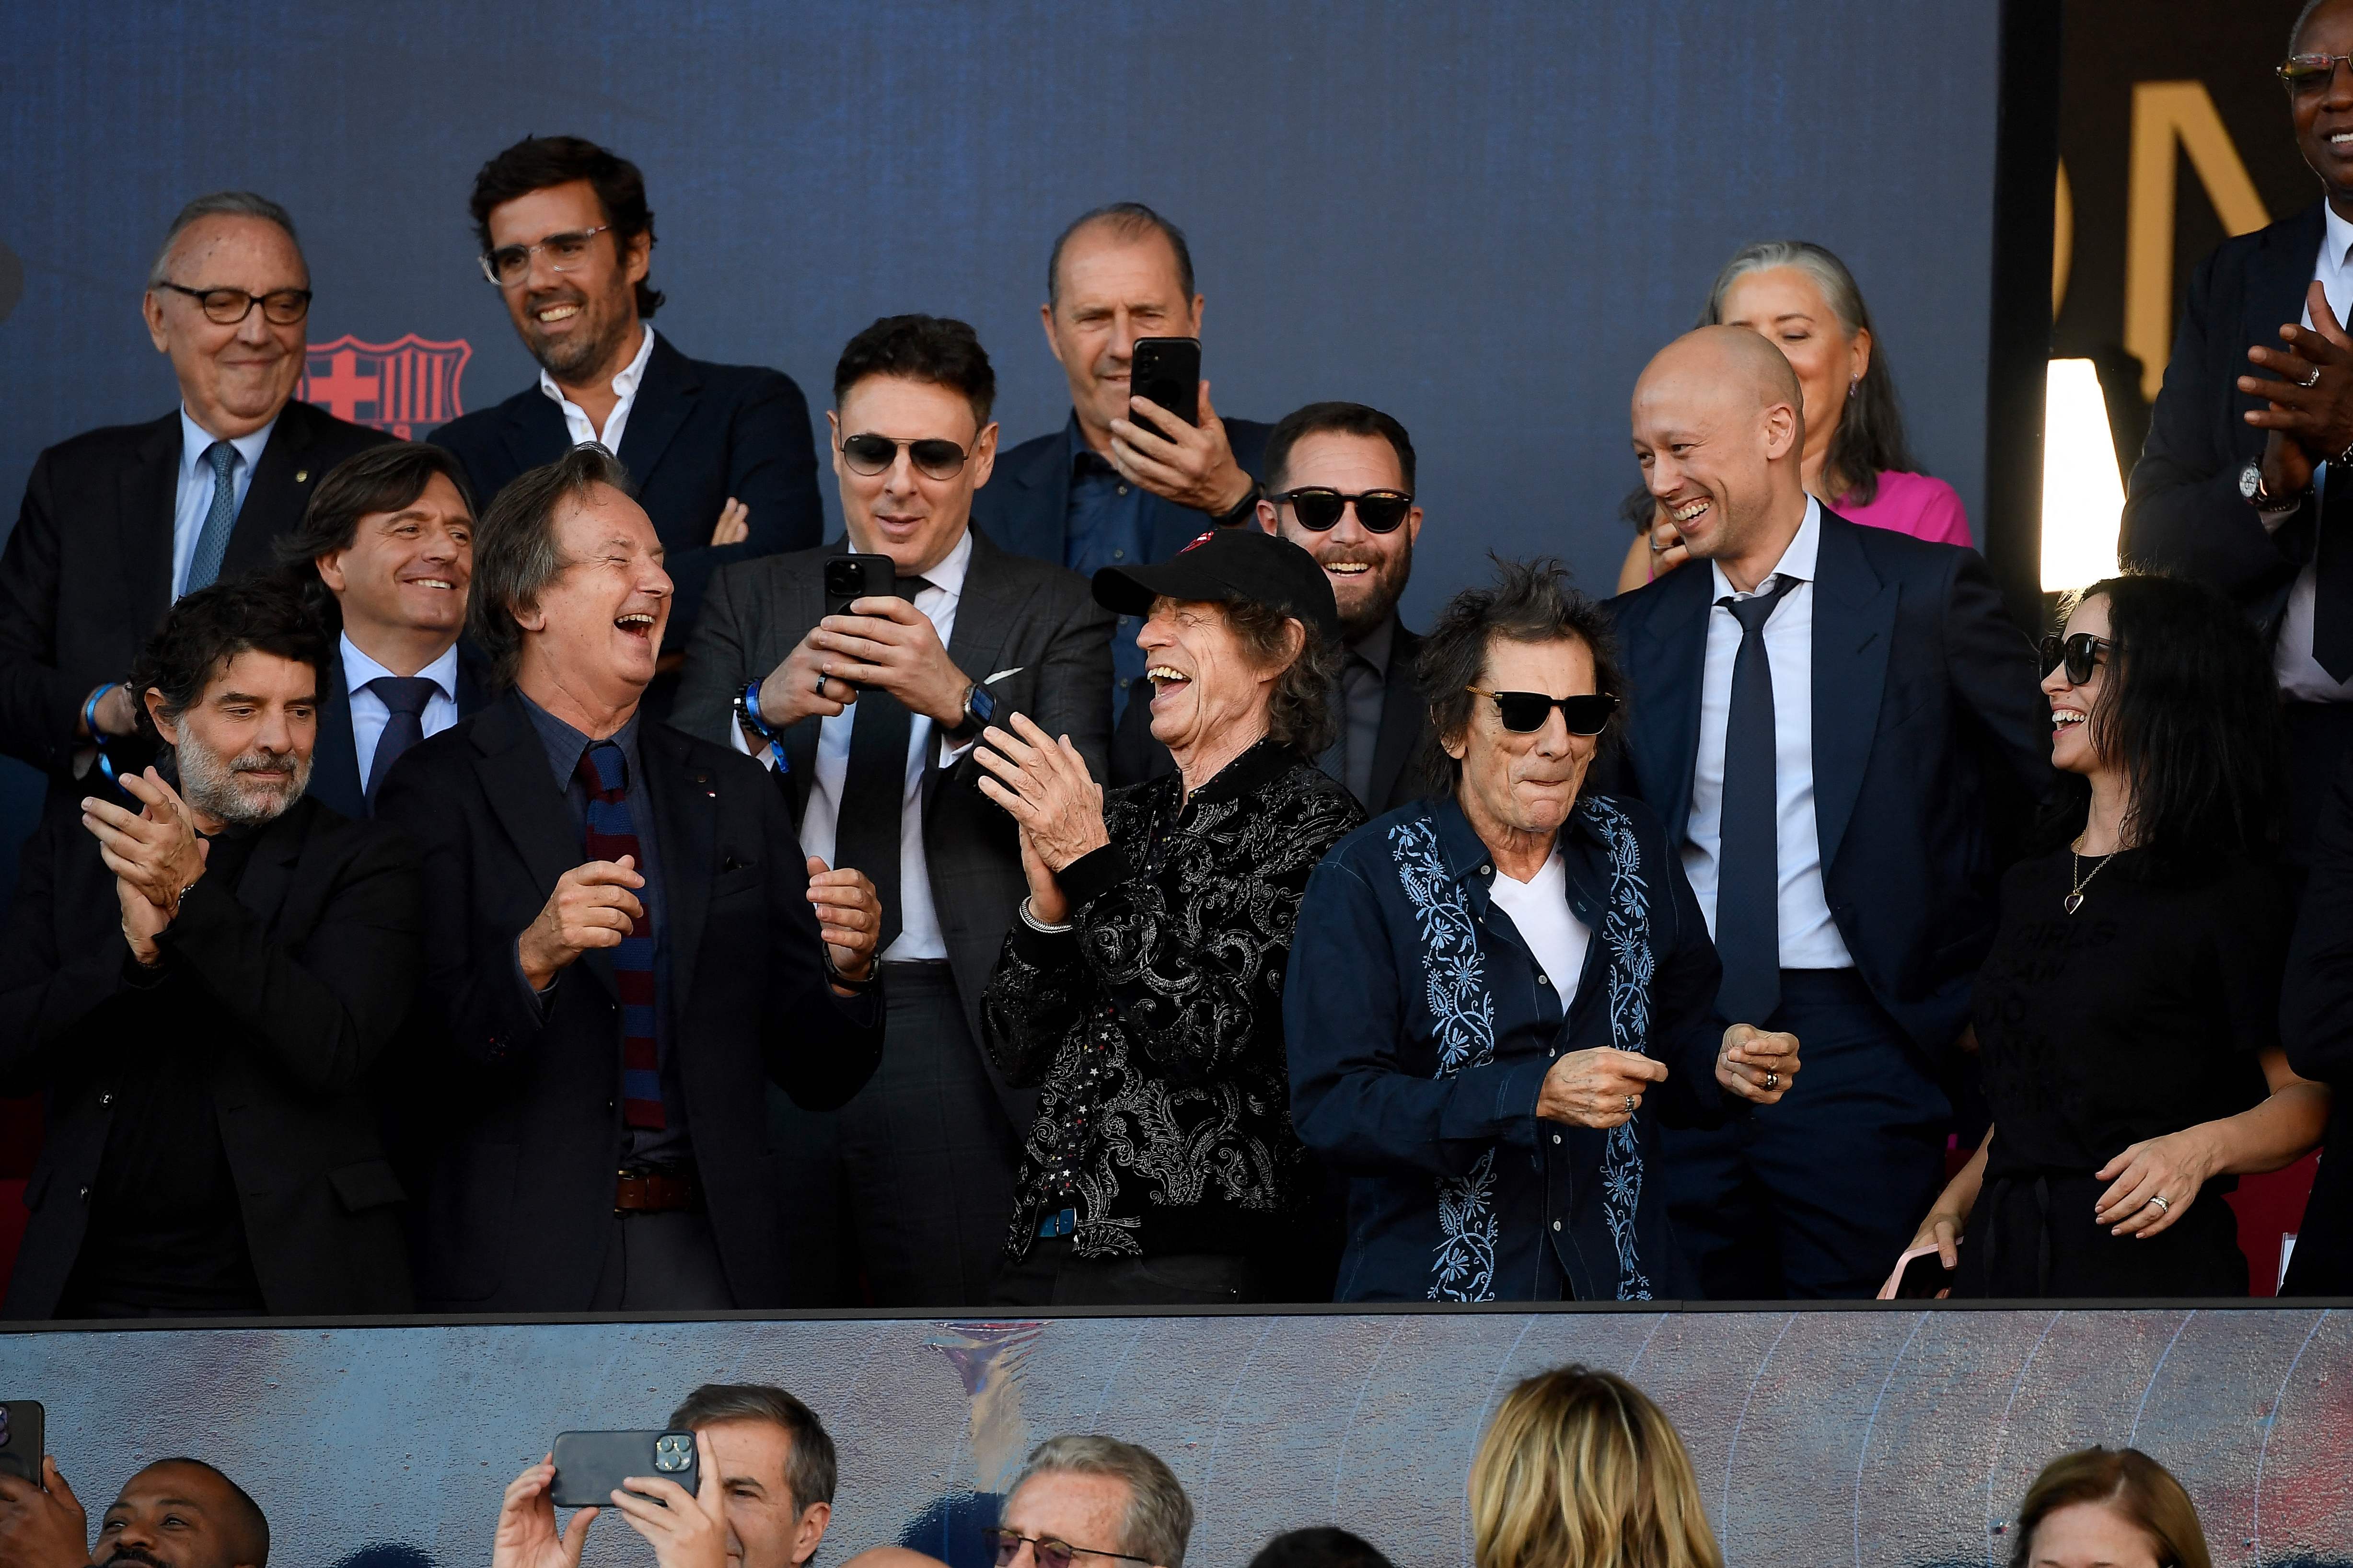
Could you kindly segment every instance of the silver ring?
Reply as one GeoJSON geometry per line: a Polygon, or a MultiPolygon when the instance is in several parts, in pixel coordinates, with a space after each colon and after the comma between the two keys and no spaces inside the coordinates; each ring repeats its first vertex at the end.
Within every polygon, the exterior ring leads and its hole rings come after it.
{"type": "Polygon", "coordinates": [[[2153,1195],[2147,1202],[2148,1205],[2158,1207],[2161,1214],[2169,1212],[2169,1202],[2161,1195],[2153,1195]]]}
{"type": "Polygon", "coordinates": [[[1636,1112],[1636,1100],[1632,1094],[1626,1094],[1625,1099],[1625,1114],[1630,1118],[1636,1112]]]}
{"type": "Polygon", "coordinates": [[[2310,374],[2297,383],[2299,386],[2305,389],[2310,389],[2316,385],[2319,378],[2321,369],[2317,364],[2311,367],[2310,374]]]}
{"type": "Polygon", "coordinates": [[[825,674],[820,672],[817,675],[813,689],[816,695],[823,697],[823,688],[827,679],[825,674]]]}
{"type": "Polygon", "coordinates": [[[1778,1089],[1781,1076],[1776,1071],[1767,1071],[1763,1087],[1768,1091],[1778,1089]]]}

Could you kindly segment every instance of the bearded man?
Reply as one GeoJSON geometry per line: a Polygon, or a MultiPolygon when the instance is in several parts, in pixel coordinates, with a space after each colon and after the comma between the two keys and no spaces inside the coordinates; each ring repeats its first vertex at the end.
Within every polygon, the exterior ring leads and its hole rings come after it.
{"type": "Polygon", "coordinates": [[[407,1312],[414,1304],[398,1209],[405,1194],[385,1156],[364,1085],[374,1061],[402,1026],[423,973],[420,868],[406,839],[385,825],[352,821],[308,796],[325,639],[291,585],[250,577],[201,589],[179,600],[132,672],[142,722],[162,764],[121,781],[139,811],[86,796],[79,821],[53,819],[28,846],[0,968],[0,1094],[47,1093],[49,1134],[26,1191],[27,1230],[0,1318],[118,1318],[407,1312]]]}

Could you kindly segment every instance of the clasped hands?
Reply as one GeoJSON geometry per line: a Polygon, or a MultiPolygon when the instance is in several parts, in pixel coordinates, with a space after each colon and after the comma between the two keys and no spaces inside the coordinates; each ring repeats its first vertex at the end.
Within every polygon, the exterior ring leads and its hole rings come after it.
{"type": "MultiPolygon", "coordinates": [[[[610,1494],[611,1504],[654,1549],[658,1568],[727,1568],[729,1534],[723,1481],[707,1434],[697,1432],[698,1489],[691,1494],[674,1480],[658,1476],[633,1477],[610,1494]]],[[[602,1510],[598,1505],[580,1508],[559,1534],[555,1525],[552,1490],[555,1473],[551,1456],[520,1474],[506,1489],[495,1532],[491,1568],[578,1568],[590,1525],[602,1510]]]]}
{"type": "Polygon", "coordinates": [[[1017,826],[1031,912],[1046,924],[1067,924],[1069,909],[1057,875],[1082,857],[1110,843],[1103,812],[1103,792],[1068,736],[1052,737],[1026,714],[1011,713],[1006,726],[988,726],[976,755],[985,773],[976,781],[982,793],[1007,811],[1017,826]]]}
{"type": "MultiPolygon", "coordinates": [[[[616,861],[590,861],[564,872],[542,910],[517,938],[516,956],[525,980],[534,991],[544,991],[560,973],[591,949],[617,947],[646,912],[637,891],[646,884],[634,857],[625,855],[616,861]]],[[[807,901],[815,907],[828,960],[836,975],[860,983],[871,974],[881,915],[878,890],[867,874],[853,868],[832,869],[818,857],[807,858],[807,901]]]]}
{"type": "MultiPolygon", "coordinates": [[[[1607,1130],[1631,1121],[1650,1087],[1666,1080],[1670,1071],[1663,1063],[1648,1056],[1604,1047],[1567,1053],[1554,1063],[1543,1081],[1535,1111],[1537,1118],[1565,1124],[1607,1130]]],[[[1792,1034],[1763,1031],[1751,1025],[1736,1024],[1726,1029],[1715,1063],[1715,1079],[1724,1089],[1759,1105],[1776,1105],[1786,1094],[1799,1068],[1799,1042],[1792,1034]]]]}
{"type": "Polygon", "coordinates": [[[99,840],[103,864],[116,876],[122,933],[135,959],[150,968],[161,961],[157,939],[176,917],[182,894],[203,877],[210,847],[196,829],[192,815],[181,795],[152,765],[140,775],[124,774],[119,781],[123,790],[142,805],[137,813],[92,795],[82,799],[82,826],[99,840]]]}
{"type": "Polygon", "coordinates": [[[2236,380],[2239,391],[2266,400],[2267,406],[2245,412],[2246,422],[2269,433],[2262,462],[2264,489],[2284,497],[2296,495],[2311,484],[2315,468],[2353,447],[2353,342],[2335,315],[2317,279],[2310,285],[2306,301],[2313,326],[2288,323],[2278,330],[2286,349],[2253,345],[2247,358],[2279,379],[2246,374],[2236,380]]]}

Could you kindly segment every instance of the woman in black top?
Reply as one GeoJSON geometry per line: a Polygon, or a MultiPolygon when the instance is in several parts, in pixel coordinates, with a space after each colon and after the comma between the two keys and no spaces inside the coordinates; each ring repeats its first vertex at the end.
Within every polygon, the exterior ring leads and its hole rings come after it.
{"type": "Polygon", "coordinates": [[[2258,634],[2219,593],[2184,580],[2135,574],[2091,587],[2043,651],[2060,784],[2047,818],[2049,852],[2013,866],[2003,880],[1999,933],[1976,983],[1975,1029],[1994,1127],[1926,1215],[1914,1247],[1936,1246],[1959,1295],[2085,1297],[2244,1295],[2249,1281],[2231,1209],[2219,1199],[2238,1174],[2280,1169],[2317,1144],[2329,1091],[2294,1075],[2281,1052],[2276,1013],[2292,910],[2273,855],[2284,781],[2277,695],[2258,634]]]}

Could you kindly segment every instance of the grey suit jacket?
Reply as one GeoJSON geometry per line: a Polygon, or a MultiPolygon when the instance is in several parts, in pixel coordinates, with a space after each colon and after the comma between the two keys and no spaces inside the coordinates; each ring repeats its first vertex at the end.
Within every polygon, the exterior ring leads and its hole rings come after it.
{"type": "MultiPolygon", "coordinates": [[[[955,664],[975,681],[999,675],[987,687],[999,704],[999,721],[1019,710],[1053,734],[1068,734],[1098,781],[1108,778],[1112,614],[1094,604],[1087,579],[1060,566],[1004,551],[977,531],[948,650],[955,664]]],[[[823,616],[822,563],[847,549],[840,538],[823,548],[730,564],[714,574],[691,637],[670,722],[699,736],[729,744],[734,696],[782,662],[823,616]]],[[[969,752],[954,770],[931,769],[924,784],[924,842],[929,880],[959,995],[976,1042],[979,1037],[978,1005],[1026,885],[1012,821],[976,787],[981,770],[969,752]]],[[[792,725],[782,737],[789,766],[784,780],[797,825],[806,805],[818,743],[818,720],[792,725]]],[[[1012,1115],[1029,1097],[1006,1089],[991,1066],[990,1074],[1012,1115]]],[[[1029,1125],[1025,1107],[1013,1124],[1029,1125]]]]}

